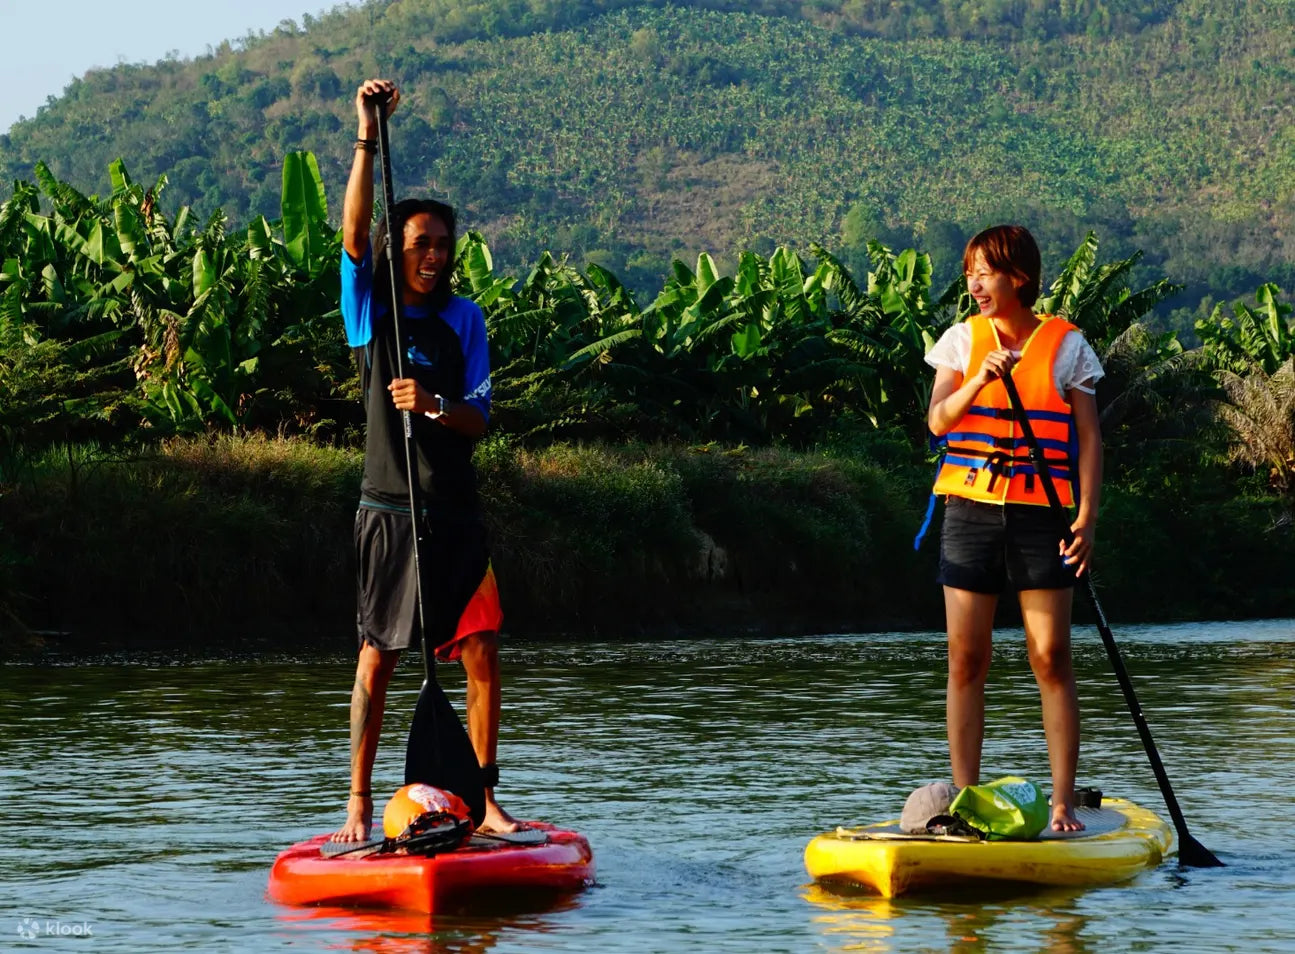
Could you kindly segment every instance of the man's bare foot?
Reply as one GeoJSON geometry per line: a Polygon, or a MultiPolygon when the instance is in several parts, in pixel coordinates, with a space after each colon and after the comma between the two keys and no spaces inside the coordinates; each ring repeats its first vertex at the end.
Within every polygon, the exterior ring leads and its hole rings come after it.
{"type": "Polygon", "coordinates": [[[373,809],[371,797],[352,795],[348,798],[346,822],[341,828],[330,836],[329,842],[340,843],[360,842],[368,840],[371,830],[373,809]]]}
{"type": "Polygon", "coordinates": [[[1051,826],[1052,831],[1083,831],[1086,826],[1076,817],[1072,808],[1068,805],[1060,804],[1053,806],[1051,826]]]}
{"type": "Polygon", "coordinates": [[[491,794],[486,797],[486,811],[484,819],[478,830],[485,832],[504,833],[514,832],[521,829],[522,823],[515,819],[500,807],[491,794]]]}

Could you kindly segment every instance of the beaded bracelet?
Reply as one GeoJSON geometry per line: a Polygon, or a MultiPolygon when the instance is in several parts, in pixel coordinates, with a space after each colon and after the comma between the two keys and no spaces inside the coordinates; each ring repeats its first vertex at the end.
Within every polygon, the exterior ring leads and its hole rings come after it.
{"type": "Polygon", "coordinates": [[[366,152],[373,153],[377,151],[377,141],[372,139],[357,139],[353,147],[357,150],[362,150],[366,152]]]}

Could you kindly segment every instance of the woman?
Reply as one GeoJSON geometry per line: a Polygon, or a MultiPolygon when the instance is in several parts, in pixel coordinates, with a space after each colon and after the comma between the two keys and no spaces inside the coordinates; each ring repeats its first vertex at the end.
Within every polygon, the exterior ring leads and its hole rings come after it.
{"type": "Polygon", "coordinates": [[[1102,447],[1093,386],[1103,373],[1096,355],[1076,327],[1057,317],[1032,313],[1040,285],[1040,254],[1032,235],[1019,225],[990,227],[970,240],[963,257],[968,288],[980,312],[948,330],[925,359],[937,370],[928,415],[930,430],[948,442],[933,492],[947,496],[938,578],[944,589],[948,636],[947,726],[954,782],[959,788],[978,783],[984,726],[984,688],[991,656],[992,626],[998,598],[1006,585],[1018,592],[1030,663],[1040,690],[1053,787],[1051,828],[1062,832],[1083,829],[1074,812],[1074,788],[1079,742],[1079,716],[1070,645],[1071,606],[1075,579],[1089,568],[1100,493],[1102,447]],[[1077,506],[1072,525],[1073,542],[1067,547],[1012,414],[1002,376],[1010,371],[1048,462],[1048,468],[1063,504],[1077,506]]]}

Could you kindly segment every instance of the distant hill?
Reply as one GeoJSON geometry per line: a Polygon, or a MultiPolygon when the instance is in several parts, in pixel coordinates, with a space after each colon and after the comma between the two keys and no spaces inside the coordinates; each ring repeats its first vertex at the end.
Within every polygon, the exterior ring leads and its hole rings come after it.
{"type": "Polygon", "coordinates": [[[236,224],[254,212],[277,215],[280,160],[288,150],[311,149],[319,158],[336,215],[351,155],[354,87],[368,74],[395,77],[407,96],[391,127],[398,191],[442,193],[463,210],[465,225],[484,230],[502,262],[521,266],[546,247],[605,265],[639,287],[661,280],[670,258],[820,241],[851,259],[869,237],[927,248],[946,278],[952,275],[967,235],[996,220],[1024,221],[1041,236],[1047,262],[1058,262],[1093,227],[1112,254],[1144,249],[1148,266],[1193,286],[1186,300],[1247,294],[1263,279],[1295,289],[1295,4],[1278,0],[848,0],[638,3],[619,0],[402,0],[345,7],[221,47],[206,57],[92,71],[0,140],[0,175],[28,179],[37,159],[81,190],[106,191],[108,162],[120,155],[137,181],[168,175],[164,204],[224,210],[236,224]]]}

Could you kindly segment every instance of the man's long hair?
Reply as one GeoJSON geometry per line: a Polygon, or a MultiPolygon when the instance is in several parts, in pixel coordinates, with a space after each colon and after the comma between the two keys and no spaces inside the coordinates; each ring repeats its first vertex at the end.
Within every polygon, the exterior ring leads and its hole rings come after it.
{"type": "MultiPolygon", "coordinates": [[[[434,312],[439,312],[449,300],[451,293],[451,277],[456,264],[457,233],[455,212],[450,205],[431,199],[405,199],[396,203],[390,210],[391,228],[390,233],[397,242],[403,242],[404,228],[409,219],[419,214],[427,213],[441,221],[447,230],[450,246],[448,259],[438,278],[429,303],[434,312]]],[[[387,221],[385,217],[378,224],[373,244],[374,286],[376,295],[386,302],[394,315],[394,303],[391,298],[388,264],[387,221]]],[[[398,276],[403,283],[402,261],[397,260],[396,266],[398,276]]]]}

